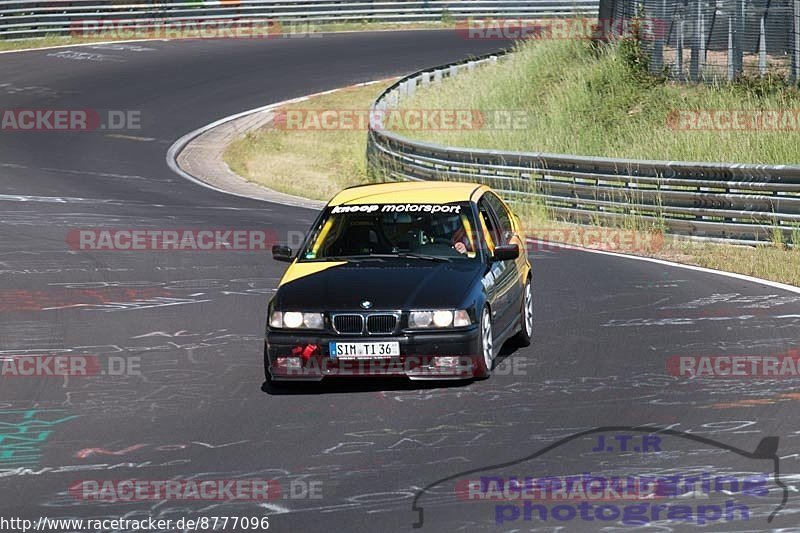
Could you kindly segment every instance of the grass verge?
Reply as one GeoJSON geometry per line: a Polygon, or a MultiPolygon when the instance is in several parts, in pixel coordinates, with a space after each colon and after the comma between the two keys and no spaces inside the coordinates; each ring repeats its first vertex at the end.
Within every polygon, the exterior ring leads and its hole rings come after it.
{"type": "Polygon", "coordinates": [[[6,40],[0,40],[0,51],[7,51],[45,48],[57,46],[69,46],[83,44],[88,44],[115,40],[116,39],[96,38],[86,38],[78,37],[53,35],[39,38],[6,40]]]}
{"type": "Polygon", "coordinates": [[[522,42],[507,60],[462,74],[438,86],[420,90],[401,107],[416,109],[480,110],[489,122],[472,130],[455,128],[406,132],[418,139],[455,146],[526,151],[538,151],[624,158],[774,164],[800,163],[800,125],[797,111],[800,107],[800,92],[776,78],[753,79],[737,84],[699,85],[677,83],[645,75],[628,61],[629,47],[622,45],[596,46],[585,40],[538,40],[522,42]],[[762,111],[779,111],[777,125],[768,121],[759,129],[759,118],[749,118],[762,111]],[[736,124],[714,113],[721,111],[747,111],[736,124]],[[497,110],[514,112],[510,125],[502,124],[497,110]]]}
{"type": "MultiPolygon", "coordinates": [[[[312,121],[296,129],[267,127],[250,133],[234,141],[225,151],[224,160],[232,170],[249,181],[286,193],[326,201],[342,188],[369,182],[365,160],[367,132],[365,127],[316,129],[312,121]]],[[[366,111],[385,86],[380,84],[366,86],[346,89],[281,108],[278,113],[296,113],[314,118],[318,116],[316,112],[328,110],[366,111]]]]}

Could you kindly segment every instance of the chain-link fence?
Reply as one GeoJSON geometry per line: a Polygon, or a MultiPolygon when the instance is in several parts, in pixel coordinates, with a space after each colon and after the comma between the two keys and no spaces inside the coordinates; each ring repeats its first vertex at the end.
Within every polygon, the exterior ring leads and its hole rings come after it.
{"type": "Polygon", "coordinates": [[[600,19],[611,21],[616,27],[640,20],[642,46],[650,61],[650,69],[655,73],[666,72],[671,78],[694,81],[725,78],[731,80],[743,75],[761,75],[772,73],[784,76],[796,81],[800,79],[800,0],[600,0],[600,19]]]}

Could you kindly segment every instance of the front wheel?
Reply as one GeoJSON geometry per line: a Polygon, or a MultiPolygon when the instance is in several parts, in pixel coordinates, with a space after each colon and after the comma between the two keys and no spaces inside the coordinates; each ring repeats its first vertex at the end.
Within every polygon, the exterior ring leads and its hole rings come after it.
{"type": "Polygon", "coordinates": [[[488,307],[484,307],[481,315],[480,326],[481,352],[477,358],[477,363],[474,375],[476,378],[485,379],[491,375],[494,363],[494,348],[492,326],[491,315],[488,307]]]}
{"type": "Polygon", "coordinates": [[[533,306],[533,300],[531,279],[527,278],[523,293],[522,308],[520,314],[521,326],[520,330],[516,335],[514,339],[517,345],[521,347],[525,347],[530,346],[533,332],[533,315],[534,311],[533,306]]]}

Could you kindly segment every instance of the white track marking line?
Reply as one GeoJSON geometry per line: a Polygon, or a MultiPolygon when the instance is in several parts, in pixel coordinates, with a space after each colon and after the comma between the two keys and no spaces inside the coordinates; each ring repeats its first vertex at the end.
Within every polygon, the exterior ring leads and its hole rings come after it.
{"type": "Polygon", "coordinates": [[[180,138],[171,145],[167,152],[166,159],[167,164],[171,170],[180,176],[200,186],[225,194],[272,203],[282,203],[274,200],[266,200],[244,194],[231,192],[212,185],[191,175],[179,167],[177,159],[183,149],[195,138],[210,130],[233,120],[254,114],[268,111],[291,104],[303,102],[313,98],[330,94],[349,89],[387,82],[398,79],[400,76],[370,81],[333,89],[278,102],[225,117],[190,132],[180,138]]]}

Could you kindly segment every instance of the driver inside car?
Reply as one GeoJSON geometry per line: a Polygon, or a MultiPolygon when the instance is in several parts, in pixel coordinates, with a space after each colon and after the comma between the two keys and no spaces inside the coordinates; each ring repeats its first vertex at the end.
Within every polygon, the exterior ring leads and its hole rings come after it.
{"type": "Polygon", "coordinates": [[[474,247],[472,243],[471,236],[472,233],[468,219],[464,215],[460,216],[458,225],[451,237],[451,246],[458,252],[462,254],[466,254],[470,252],[474,252],[474,247]]]}

